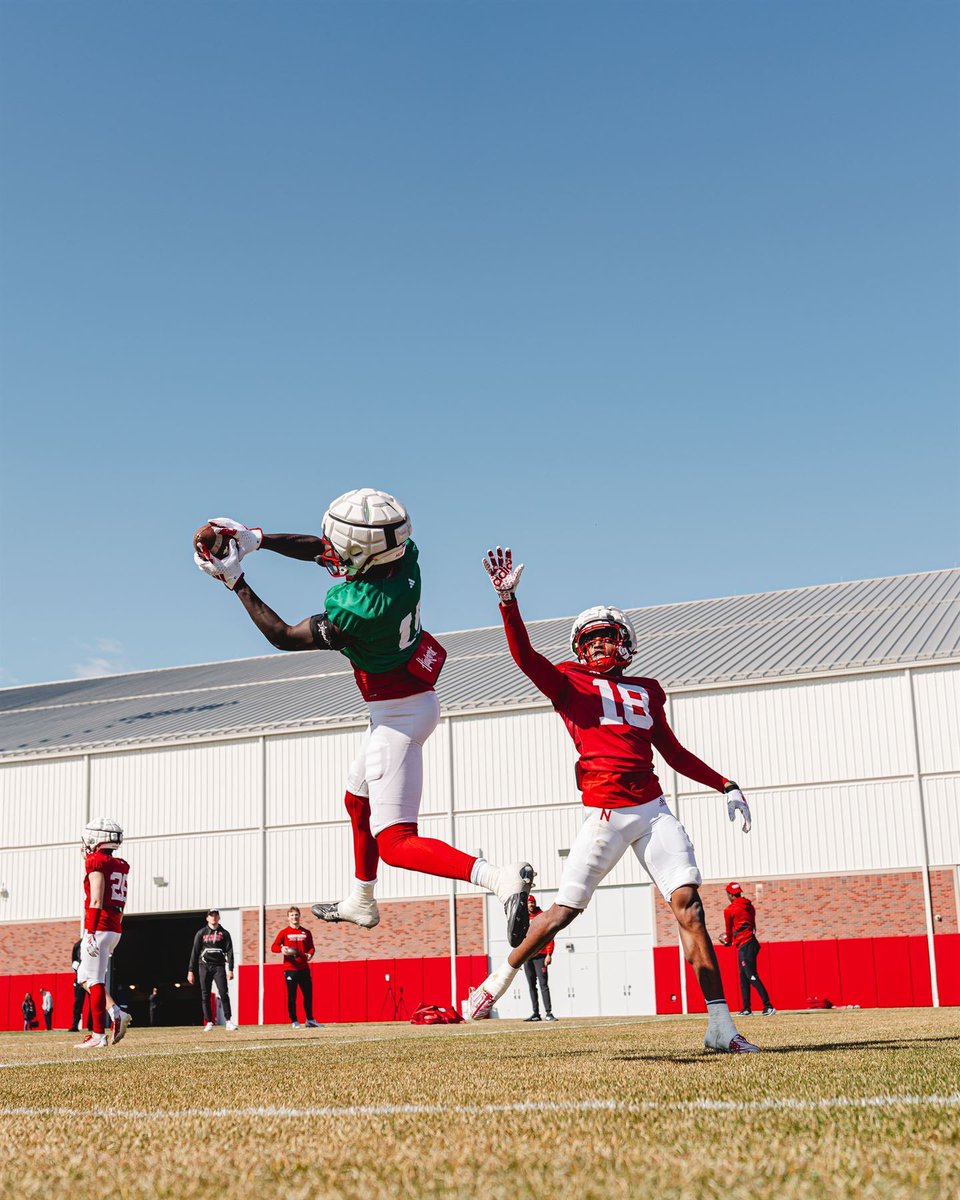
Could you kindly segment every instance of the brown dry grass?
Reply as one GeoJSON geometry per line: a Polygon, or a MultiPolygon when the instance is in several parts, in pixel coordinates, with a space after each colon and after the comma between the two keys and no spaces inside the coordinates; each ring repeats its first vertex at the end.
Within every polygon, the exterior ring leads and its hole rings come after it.
{"type": "Polygon", "coordinates": [[[543,1197],[755,1200],[761,1194],[788,1200],[815,1198],[943,1198],[960,1196],[960,1096],[953,1103],[791,1108],[782,1102],[889,1096],[942,1096],[960,1092],[960,1009],[779,1015],[745,1025],[769,1052],[753,1057],[706,1056],[699,1049],[704,1023],[697,1018],[569,1021],[552,1026],[497,1021],[472,1027],[419,1029],[404,1025],[331,1026],[317,1031],[248,1028],[234,1035],[183,1030],[131,1031],[123,1045],[91,1058],[73,1052],[71,1035],[0,1035],[0,1132],[16,1153],[2,1156],[1,1197],[203,1198],[240,1196],[364,1200],[422,1197],[543,1197]],[[289,1116],[252,1113],[251,1108],[316,1108],[407,1104],[441,1106],[443,1112],[289,1116]],[[635,1102],[636,1110],[459,1111],[465,1106],[588,1100],[635,1102]],[[772,1105],[744,1110],[669,1108],[702,1100],[772,1105]],[[188,1114],[189,1109],[228,1109],[227,1115],[188,1114]]]}

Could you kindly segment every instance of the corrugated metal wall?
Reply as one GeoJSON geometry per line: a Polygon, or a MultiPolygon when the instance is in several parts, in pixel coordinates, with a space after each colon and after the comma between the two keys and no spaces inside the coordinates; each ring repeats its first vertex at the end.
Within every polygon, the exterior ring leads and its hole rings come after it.
{"type": "MultiPolygon", "coordinates": [[[[918,727],[915,744],[907,671],[689,692],[672,697],[673,723],[682,741],[712,765],[741,781],[755,807],[755,831],[747,838],[727,822],[723,799],[663,769],[660,776],[694,839],[706,878],[916,867],[922,861],[916,759],[919,748],[932,865],[956,864],[960,855],[960,669],[939,667],[912,670],[918,727]]],[[[266,810],[266,904],[343,895],[353,874],[351,842],[342,800],[347,770],[363,734],[357,727],[322,732],[89,755],[89,811],[116,816],[128,830],[126,853],[132,862],[131,913],[259,905],[263,892],[260,822],[266,810]]],[[[529,858],[538,869],[538,888],[554,889],[583,816],[573,781],[574,750],[559,718],[548,709],[446,718],[427,746],[422,833],[448,839],[452,780],[454,842],[470,854],[481,849],[493,862],[529,858]]],[[[77,756],[0,765],[0,878],[9,895],[0,899],[0,921],[72,916],[77,912],[80,865],[76,844],[87,809],[87,762],[77,756]]],[[[384,899],[447,894],[448,883],[383,867],[379,892],[384,899]]],[[[628,855],[609,879],[611,886],[646,882],[638,864],[628,855]]]]}

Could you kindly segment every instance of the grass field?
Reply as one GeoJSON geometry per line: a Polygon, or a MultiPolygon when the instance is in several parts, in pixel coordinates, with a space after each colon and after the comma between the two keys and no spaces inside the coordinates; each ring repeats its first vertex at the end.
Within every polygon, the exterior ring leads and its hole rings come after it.
{"type": "Polygon", "coordinates": [[[67,1033],[0,1034],[0,1140],[8,1149],[0,1167],[0,1197],[250,1197],[262,1198],[545,1197],[716,1197],[725,1200],[808,1197],[960,1197],[960,1009],[783,1014],[742,1023],[768,1053],[749,1056],[712,1056],[701,1051],[703,1018],[566,1020],[553,1026],[496,1021],[472,1026],[419,1028],[403,1025],[332,1026],[311,1032],[276,1027],[204,1034],[195,1029],[132,1030],[122,1045],[97,1054],[79,1054],[67,1033]]]}

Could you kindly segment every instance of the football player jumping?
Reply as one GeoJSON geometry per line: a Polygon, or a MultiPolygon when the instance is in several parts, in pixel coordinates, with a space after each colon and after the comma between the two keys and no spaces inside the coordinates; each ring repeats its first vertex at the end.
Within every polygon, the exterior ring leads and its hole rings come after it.
{"type": "Polygon", "coordinates": [[[695,973],[708,1007],[705,1048],[722,1052],[756,1052],[759,1048],[738,1035],[725,1000],[716,954],[706,927],[698,889],[702,879],[688,835],[668,806],[653,770],[653,747],[678,772],[726,795],[730,820],[740,811],[745,834],[751,826],[749,807],[736,784],[718,774],[679,743],[664,717],[665,693],[657,680],[623,674],[636,651],[636,635],[626,615],[616,608],[600,606],[579,614],[571,630],[571,646],[577,661],[554,665],[533,649],[514,596],[524,564],[514,567],[511,551],[498,548],[482,560],[500,599],[500,610],[510,651],[515,663],[553,703],[578,749],[577,782],[589,813],[568,855],[554,905],[534,919],[524,942],[471,995],[467,1008],[472,1019],[486,1019],[521,967],[585,909],[596,889],[630,848],[671,907],[677,919],[684,953],[695,973]]]}
{"type": "Polygon", "coordinates": [[[116,821],[101,816],[90,822],[83,831],[81,849],[85,859],[84,895],[84,928],[77,982],[89,992],[93,1029],[75,1048],[82,1049],[100,1049],[107,1046],[107,1014],[114,1045],[123,1038],[132,1019],[129,1013],[119,1007],[106,990],[106,974],[110,959],[120,940],[123,913],[127,897],[129,864],[114,854],[123,840],[123,830],[116,821]]]}
{"type": "Polygon", "coordinates": [[[222,517],[209,521],[218,533],[231,535],[227,557],[217,559],[198,547],[194,558],[200,570],[224,583],[236,595],[255,624],[274,647],[286,651],[336,650],[350,660],[359,689],[369,708],[370,724],[348,776],[345,803],[352,824],[356,875],[350,895],[336,903],[313,905],[313,914],[327,922],[347,921],[371,929],[381,920],[374,894],[379,860],[420,873],[467,881],[495,893],[505,908],[510,946],[518,946],[529,926],[526,898],[535,874],[526,861],[501,868],[464,853],[439,840],[418,836],[418,820],[422,789],[423,745],[439,723],[439,705],[434,687],[447,652],[420,624],[421,576],[411,522],[403,505],[388,493],[364,487],[334,499],[322,518],[322,536],[265,533],[222,517]],[[298,560],[319,563],[341,581],[327,591],[323,611],[289,626],[252,591],[243,574],[242,559],[261,548],[298,560]]]}

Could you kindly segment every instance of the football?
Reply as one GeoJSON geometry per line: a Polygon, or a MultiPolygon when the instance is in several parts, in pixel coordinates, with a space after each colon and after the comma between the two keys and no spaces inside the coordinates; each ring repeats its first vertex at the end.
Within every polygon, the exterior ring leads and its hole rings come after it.
{"type": "Polygon", "coordinates": [[[209,558],[224,558],[229,551],[230,539],[227,535],[227,531],[220,531],[208,523],[202,526],[195,532],[193,540],[195,550],[203,556],[209,558]]]}

